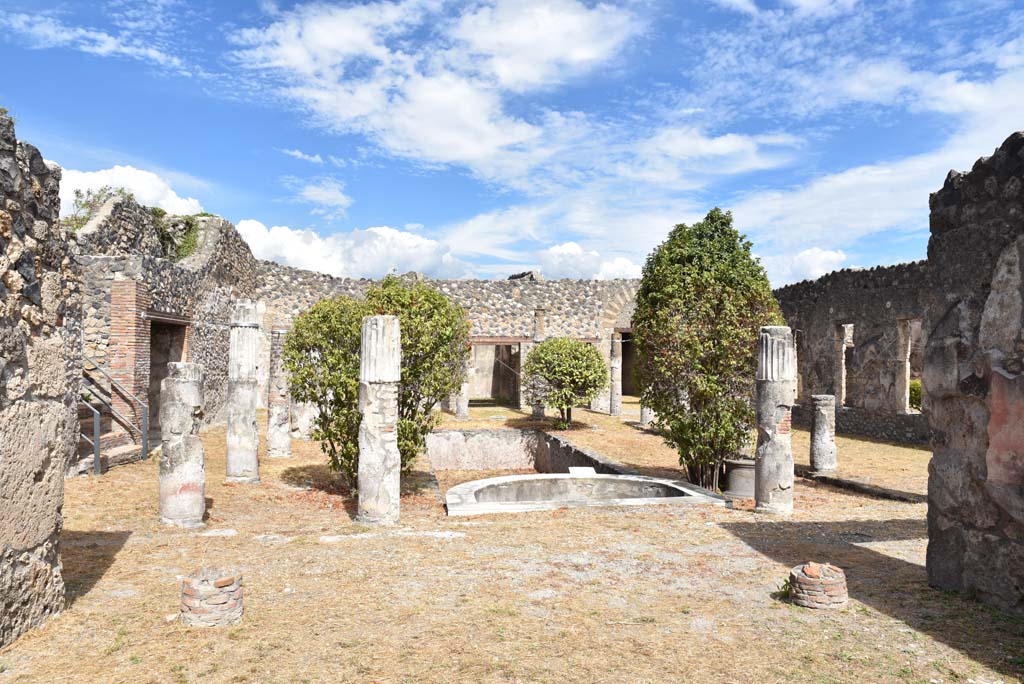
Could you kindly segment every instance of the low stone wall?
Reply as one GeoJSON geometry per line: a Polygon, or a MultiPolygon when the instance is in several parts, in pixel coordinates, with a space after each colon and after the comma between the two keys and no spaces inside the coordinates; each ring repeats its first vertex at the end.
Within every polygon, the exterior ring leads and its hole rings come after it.
{"type": "Polygon", "coordinates": [[[591,467],[599,474],[637,474],[635,471],[609,460],[594,452],[574,444],[560,436],[543,433],[538,433],[539,439],[535,462],[535,468],[538,472],[547,473],[566,473],[570,467],[591,467]]]}
{"type": "MultiPolygon", "coordinates": [[[[875,412],[849,407],[836,407],[836,435],[866,437],[894,443],[912,445],[928,445],[930,436],[930,429],[926,415],[922,413],[912,413],[902,414],[886,412],[875,412]]],[[[794,426],[810,430],[813,411],[812,406],[794,405],[792,416],[792,422],[794,426]]]]}
{"type": "Polygon", "coordinates": [[[534,468],[540,433],[532,430],[499,429],[495,430],[446,430],[427,434],[426,445],[427,457],[433,470],[526,470],[534,468]]]}
{"type": "Polygon", "coordinates": [[[591,451],[573,444],[564,438],[534,430],[502,429],[482,430],[448,430],[431,433],[427,437],[427,457],[433,470],[535,470],[541,473],[567,473],[570,467],[592,467],[599,474],[634,474],[634,472],[591,451]]]}

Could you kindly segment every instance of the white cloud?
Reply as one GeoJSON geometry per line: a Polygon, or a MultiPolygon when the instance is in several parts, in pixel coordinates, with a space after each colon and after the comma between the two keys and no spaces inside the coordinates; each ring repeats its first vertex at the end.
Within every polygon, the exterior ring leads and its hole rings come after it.
{"type": "Polygon", "coordinates": [[[304,180],[289,176],[282,179],[285,185],[295,191],[293,201],[313,205],[311,213],[332,220],[344,217],[347,209],[355,201],[345,193],[345,186],[343,182],[328,176],[320,177],[309,180],[304,180]]]}
{"type": "Polygon", "coordinates": [[[712,136],[693,126],[669,126],[658,130],[650,137],[636,144],[631,157],[619,169],[624,176],[655,183],[668,184],[674,187],[701,187],[714,177],[734,175],[781,166],[792,161],[792,151],[802,143],[794,136],[783,134],[743,135],[734,133],[712,136]]]}
{"type": "Polygon", "coordinates": [[[401,273],[415,271],[436,277],[461,277],[467,274],[467,265],[455,258],[447,248],[437,241],[413,233],[384,226],[334,234],[324,237],[312,231],[280,226],[268,227],[257,220],[245,219],[238,222],[237,228],[257,258],[271,260],[291,266],[326,273],[337,276],[378,278],[392,271],[401,273]]]}
{"type": "MultiPolygon", "coordinates": [[[[642,24],[633,14],[621,6],[605,3],[589,6],[575,0],[499,0],[495,4],[481,6],[461,17],[452,33],[454,38],[465,43],[467,67],[492,76],[499,86],[516,92],[551,85],[605,62],[617,53],[628,40],[640,31],[642,24]]],[[[457,55],[461,46],[452,51],[457,55]]]]}
{"type": "Polygon", "coordinates": [[[714,3],[722,7],[733,10],[752,15],[758,14],[758,6],[751,0],[713,0],[714,3]]]}
{"type": "Polygon", "coordinates": [[[167,180],[153,172],[126,165],[118,165],[107,169],[92,171],[82,171],[71,169],[63,169],[60,187],[61,215],[69,215],[72,210],[75,190],[94,190],[105,186],[122,187],[131,192],[141,204],[160,208],[172,214],[195,214],[203,211],[203,207],[197,199],[190,197],[181,197],[176,193],[167,180]]]}
{"type": "Polygon", "coordinates": [[[430,0],[402,0],[394,3],[374,2],[353,6],[303,5],[275,17],[268,26],[238,31],[228,37],[238,46],[233,58],[244,68],[272,76],[277,92],[313,114],[315,123],[334,132],[365,134],[387,152],[428,164],[459,164],[490,180],[513,181],[523,178],[534,164],[548,156],[567,132],[567,118],[542,109],[529,118],[509,113],[506,96],[530,88],[559,83],[609,61],[642,26],[630,11],[605,3],[589,6],[575,0],[501,0],[473,5],[452,20],[444,17],[441,3],[430,0]]]}
{"type": "Polygon", "coordinates": [[[0,13],[0,26],[27,39],[32,47],[39,48],[64,47],[99,56],[119,56],[151,63],[163,67],[168,67],[181,70],[186,67],[180,58],[154,46],[152,42],[136,38],[128,32],[116,36],[101,30],[67,25],[54,17],[42,14],[0,13]]]}
{"type": "Polygon", "coordinates": [[[585,249],[577,243],[571,241],[551,246],[537,254],[542,273],[546,276],[556,278],[601,279],[626,278],[638,278],[642,268],[625,257],[616,257],[610,260],[604,259],[597,251],[585,249]]]}
{"type": "Polygon", "coordinates": [[[988,82],[957,81],[933,99],[921,102],[934,111],[958,111],[958,123],[952,134],[931,151],[902,158],[863,165],[820,176],[798,187],[754,192],[742,197],[732,206],[738,225],[762,244],[770,242],[777,247],[798,248],[810,242],[835,248],[846,246],[865,236],[882,231],[919,229],[927,226],[929,194],[939,188],[950,169],[968,169],[978,157],[996,148],[1009,133],[1021,127],[1019,97],[1024,91],[1024,68],[1001,75],[988,82]]]}
{"type": "Polygon", "coordinates": [[[286,155],[302,161],[306,161],[312,163],[320,165],[324,163],[324,159],[318,154],[308,154],[298,149],[292,149],[282,148],[277,150],[286,155]]]}
{"type": "Polygon", "coordinates": [[[843,267],[846,263],[847,254],[840,250],[829,250],[818,247],[812,247],[795,253],[761,257],[761,262],[767,272],[771,282],[775,287],[807,279],[814,279],[843,267]]]}

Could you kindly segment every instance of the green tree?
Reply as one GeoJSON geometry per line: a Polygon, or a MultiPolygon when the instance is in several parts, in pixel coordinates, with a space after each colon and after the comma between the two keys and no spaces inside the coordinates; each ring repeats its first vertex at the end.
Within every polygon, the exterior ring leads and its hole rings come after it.
{"type": "Polygon", "coordinates": [[[313,403],[320,412],[314,424],[314,439],[319,440],[332,468],[339,472],[350,487],[355,485],[358,468],[358,429],[361,418],[358,408],[359,364],[361,325],[364,316],[388,314],[399,316],[402,339],[402,363],[400,387],[398,436],[403,469],[407,469],[424,448],[426,435],[436,424],[435,404],[459,388],[469,355],[469,323],[464,311],[438,291],[423,283],[409,283],[390,275],[368,291],[365,302],[346,297],[323,300],[298,317],[285,342],[284,357],[292,396],[296,401],[313,403]]]}
{"type": "Polygon", "coordinates": [[[401,329],[402,361],[399,400],[399,447],[402,454],[403,467],[408,467],[425,446],[426,435],[436,426],[440,417],[433,411],[438,402],[460,388],[471,351],[469,336],[470,324],[465,311],[439,291],[424,283],[408,283],[391,274],[367,293],[367,302],[372,314],[398,316],[401,329]]]}
{"type": "Polygon", "coordinates": [[[637,379],[641,388],[642,403],[656,412],[656,427],[662,431],[668,444],[676,448],[692,483],[716,490],[724,459],[736,453],[749,440],[754,418],[752,399],[756,369],[756,347],[760,326],[784,323],[763,268],[751,252],[751,243],[733,227],[731,213],[715,208],[701,221],[691,226],[679,224],[645,262],[633,320],[633,337],[638,354],[637,379]]]}
{"type": "Polygon", "coordinates": [[[573,407],[592,400],[608,383],[608,371],[598,350],[591,344],[565,337],[555,337],[543,341],[531,350],[523,367],[526,394],[530,400],[559,410],[562,424],[566,427],[571,425],[573,407]]]}
{"type": "Polygon", "coordinates": [[[318,412],[313,425],[313,439],[319,441],[332,469],[339,472],[348,485],[355,485],[358,465],[358,428],[362,417],[357,409],[361,322],[370,311],[366,303],[347,297],[341,296],[322,300],[298,317],[286,338],[283,353],[284,364],[289,376],[289,388],[293,400],[314,405],[318,412]]]}

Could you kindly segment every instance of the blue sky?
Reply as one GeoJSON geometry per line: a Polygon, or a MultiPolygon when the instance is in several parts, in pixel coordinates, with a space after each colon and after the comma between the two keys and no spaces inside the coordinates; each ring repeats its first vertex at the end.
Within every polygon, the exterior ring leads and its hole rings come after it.
{"type": "Polygon", "coordinates": [[[175,212],[209,211],[233,220],[258,256],[339,275],[371,276],[415,270],[442,277],[497,277],[536,267],[549,277],[631,277],[675,223],[699,220],[713,205],[731,209],[777,286],[846,266],[868,266],[925,258],[929,197],[952,168],[964,170],[1024,125],[1024,3],[1007,1],[719,0],[712,2],[589,2],[585,0],[406,0],[360,3],[190,2],[186,0],[98,0],[83,2],[0,0],[0,103],[16,116],[19,135],[65,168],[62,198],[79,188],[123,184],[142,201],[175,212]]]}

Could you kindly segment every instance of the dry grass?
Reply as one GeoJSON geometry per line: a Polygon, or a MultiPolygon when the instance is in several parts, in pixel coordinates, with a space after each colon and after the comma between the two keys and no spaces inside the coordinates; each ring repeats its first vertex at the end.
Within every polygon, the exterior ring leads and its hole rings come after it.
{"type": "Polygon", "coordinates": [[[428,473],[417,472],[402,501],[402,526],[372,531],[351,521],[352,500],[322,467],[317,446],[296,441],[293,459],[262,462],[262,484],[224,486],[224,430],[207,432],[209,531],[236,530],[233,536],[215,537],[163,527],[157,520],[157,467],[153,460],[68,482],[62,554],[72,603],[65,613],[0,653],[1,682],[129,682],[133,684],[203,682],[716,682],[769,684],[777,682],[1011,682],[1023,674],[1024,622],[927,587],[924,567],[925,507],[860,497],[804,482],[796,484],[797,513],[789,520],[768,519],[745,511],[701,506],[569,510],[465,519],[446,519],[428,473]],[[191,631],[166,618],[177,611],[179,577],[201,564],[240,569],[245,574],[246,616],[237,628],[191,631]],[[852,600],[848,608],[824,613],[797,608],[772,597],[790,566],[807,559],[829,560],[847,569],[852,600]]]}

